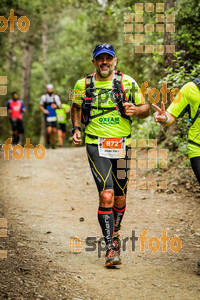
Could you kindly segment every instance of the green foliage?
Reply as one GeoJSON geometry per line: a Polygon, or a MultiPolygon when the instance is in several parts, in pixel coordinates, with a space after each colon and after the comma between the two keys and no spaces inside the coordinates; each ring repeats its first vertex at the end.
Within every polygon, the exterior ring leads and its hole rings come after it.
{"type": "Polygon", "coordinates": [[[187,142],[188,136],[188,131],[190,127],[189,116],[187,112],[183,117],[177,120],[177,128],[173,135],[170,138],[171,141],[175,147],[176,148],[179,150],[179,156],[183,157],[187,156],[188,152],[187,142]]]}
{"type": "MultiPolygon", "coordinates": [[[[60,0],[56,1],[50,0],[45,1],[37,0],[33,1],[25,0],[0,0],[1,15],[9,16],[10,9],[14,9],[18,15],[23,14],[30,18],[31,26],[27,33],[22,33],[16,29],[14,33],[7,31],[0,33],[0,56],[4,59],[0,59],[0,75],[8,75],[8,95],[0,98],[0,104],[4,107],[12,91],[17,90],[20,94],[22,83],[22,66],[25,40],[30,39],[34,46],[34,50],[31,77],[31,85],[29,111],[25,117],[26,127],[26,135],[35,141],[39,140],[41,118],[42,114],[39,109],[39,101],[41,96],[45,91],[45,85],[49,82],[54,84],[56,93],[60,95],[62,102],[69,102],[69,93],[73,88],[76,81],[94,70],[91,60],[93,47],[97,44],[105,42],[113,44],[116,50],[118,61],[118,69],[131,76],[141,85],[144,81],[148,81],[149,86],[158,87],[158,82],[163,76],[163,56],[158,54],[134,54],[134,44],[125,44],[124,39],[124,12],[130,12],[134,14],[134,6],[137,1],[127,0],[108,1],[86,0],[60,0]],[[44,59],[42,41],[43,23],[47,24],[48,56],[47,62],[44,59]],[[8,50],[12,50],[10,72],[7,68],[8,50]],[[10,38],[13,34],[13,47],[10,49],[10,38]]],[[[198,57],[200,40],[199,36],[200,4],[198,0],[177,0],[175,10],[176,16],[176,33],[173,38],[179,51],[174,56],[174,67],[166,70],[166,80],[169,88],[176,87],[180,88],[186,83],[198,75],[200,69],[198,57]]],[[[155,124],[152,116],[144,120],[134,119],[132,126],[132,133],[135,138],[156,138],[159,130],[159,125],[155,124]]],[[[181,128],[174,134],[180,141],[173,140],[179,145],[181,151],[185,153],[185,144],[187,132],[181,130],[187,127],[180,122],[188,122],[183,120],[179,120],[181,128]]],[[[163,44],[164,34],[150,33],[145,35],[145,44],[163,44]]],[[[8,136],[11,132],[8,119],[4,118],[0,125],[0,129],[4,137],[8,136]]],[[[149,13],[144,14],[145,23],[155,23],[155,14],[149,13]]],[[[71,123],[67,122],[68,134],[70,131],[71,123]]],[[[150,0],[155,5],[158,1],[150,0]]],[[[146,0],[139,1],[145,3],[146,0]]]]}
{"type": "MultiPolygon", "coordinates": [[[[200,4],[199,0],[180,0],[176,2],[176,34],[175,32],[174,37],[176,44],[176,48],[178,51],[183,50],[182,55],[182,59],[185,61],[190,61],[194,62],[198,61],[200,44],[200,34],[199,30],[200,26],[200,4]]],[[[185,66],[188,71],[190,66],[186,64],[185,66]]]]}
{"type": "Polygon", "coordinates": [[[155,139],[157,136],[159,131],[160,125],[156,123],[155,122],[153,116],[150,116],[145,119],[138,121],[138,119],[134,118],[132,124],[131,132],[132,138],[137,139],[155,139]]]}
{"type": "Polygon", "coordinates": [[[174,68],[167,68],[166,73],[166,75],[164,79],[167,83],[167,84],[170,89],[174,87],[176,87],[180,89],[186,83],[191,81],[195,78],[199,76],[200,72],[200,63],[197,56],[195,60],[192,58],[189,60],[185,61],[184,58],[185,54],[185,50],[181,50],[181,51],[175,53],[174,56],[174,68]]]}
{"type": "MultiPolygon", "coordinates": [[[[176,11],[176,32],[173,36],[176,44],[176,48],[178,51],[174,55],[173,67],[166,69],[166,76],[164,79],[167,83],[169,88],[171,89],[174,87],[181,89],[184,84],[193,80],[194,78],[199,77],[200,73],[199,49],[200,43],[200,34],[199,30],[200,26],[200,4],[198,0],[190,1],[182,0],[176,1],[175,13],[176,11]]],[[[177,147],[179,151],[178,155],[184,158],[187,154],[187,139],[189,127],[188,114],[185,115],[185,116],[177,121],[177,129],[170,138],[172,143],[177,147]]]]}

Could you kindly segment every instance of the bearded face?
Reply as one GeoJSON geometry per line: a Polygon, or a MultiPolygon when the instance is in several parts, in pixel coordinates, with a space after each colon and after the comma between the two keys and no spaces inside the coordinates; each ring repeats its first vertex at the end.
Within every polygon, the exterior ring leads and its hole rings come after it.
{"type": "Polygon", "coordinates": [[[106,78],[110,76],[113,72],[116,64],[116,58],[108,54],[104,53],[97,56],[97,57],[93,59],[93,64],[95,65],[96,69],[96,71],[101,77],[106,78]]]}

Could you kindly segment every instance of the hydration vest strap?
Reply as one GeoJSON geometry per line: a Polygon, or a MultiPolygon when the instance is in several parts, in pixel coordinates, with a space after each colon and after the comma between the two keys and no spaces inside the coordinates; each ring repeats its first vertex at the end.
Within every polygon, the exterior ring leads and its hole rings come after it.
{"type": "MultiPolygon", "coordinates": [[[[53,94],[52,93],[53,99],[53,103],[56,103],[55,99],[55,95],[53,94]]],[[[46,103],[47,101],[47,95],[49,94],[44,95],[46,96],[46,103]]]]}
{"type": "MultiPolygon", "coordinates": [[[[197,118],[199,117],[200,113],[200,104],[197,110],[196,114],[194,118],[190,120],[191,125],[193,125],[197,118]]],[[[195,84],[199,89],[200,91],[200,78],[196,78],[193,80],[193,84],[194,82],[195,84]]]]}
{"type": "Polygon", "coordinates": [[[95,107],[97,106],[91,106],[91,108],[102,110],[112,110],[110,111],[117,109],[114,107],[106,107],[108,108],[104,107],[103,107],[99,105],[100,106],[95,107]]]}
{"type": "MultiPolygon", "coordinates": [[[[98,136],[93,135],[89,134],[86,133],[86,135],[90,138],[94,139],[98,139],[98,136]]],[[[131,138],[131,134],[130,133],[127,137],[126,135],[126,138],[131,138]]]]}
{"type": "MultiPolygon", "coordinates": [[[[49,103],[47,103],[47,95],[49,94],[45,94],[45,99],[44,106],[45,110],[47,106],[48,105],[51,105],[52,103],[47,104],[49,103]]],[[[53,95],[52,93],[53,98],[53,102],[54,103],[56,104],[55,97],[54,93],[53,95]]]]}
{"type": "Polygon", "coordinates": [[[122,74],[119,70],[114,73],[113,86],[113,97],[115,102],[116,108],[118,112],[122,117],[128,119],[131,123],[131,119],[129,116],[125,115],[124,110],[123,103],[128,102],[129,102],[126,95],[123,84],[122,80],[123,78],[123,72],[122,74]]]}
{"type": "Polygon", "coordinates": [[[196,113],[195,117],[192,119],[190,120],[192,121],[190,121],[192,125],[193,125],[197,118],[199,117],[200,113],[200,104],[199,106],[196,113]]]}
{"type": "Polygon", "coordinates": [[[123,73],[119,72],[121,73],[121,85],[123,92],[123,94],[127,102],[129,102],[124,89],[123,83],[122,79],[123,81],[123,73]]]}
{"type": "Polygon", "coordinates": [[[91,86],[92,82],[94,84],[93,80],[95,73],[91,73],[93,74],[88,74],[85,78],[85,93],[87,89],[87,88],[91,86]]]}
{"type": "Polygon", "coordinates": [[[94,95],[95,81],[95,75],[94,73],[90,75],[87,75],[86,79],[85,77],[85,92],[84,99],[89,100],[91,100],[91,105],[94,99],[94,95]]]}
{"type": "Polygon", "coordinates": [[[116,107],[111,107],[113,108],[103,108],[100,110],[104,110],[100,113],[90,117],[90,119],[92,119],[103,115],[108,113],[109,112],[116,110],[116,107]]]}
{"type": "Polygon", "coordinates": [[[200,144],[197,143],[192,140],[188,139],[188,143],[192,144],[196,146],[200,147],[200,144]]]}

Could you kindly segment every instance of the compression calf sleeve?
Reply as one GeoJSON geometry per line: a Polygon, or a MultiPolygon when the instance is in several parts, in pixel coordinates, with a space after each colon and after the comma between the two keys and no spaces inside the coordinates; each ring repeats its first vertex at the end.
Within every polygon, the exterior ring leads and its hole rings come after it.
{"type": "Polygon", "coordinates": [[[113,212],[112,208],[108,208],[100,207],[99,205],[98,214],[98,220],[100,224],[105,241],[106,245],[109,246],[112,244],[113,244],[113,239],[114,223],[114,219],[113,212]]]}
{"type": "Polygon", "coordinates": [[[120,230],[120,224],[121,226],[122,219],[124,215],[126,207],[126,204],[125,206],[121,208],[117,208],[116,206],[113,206],[114,221],[115,225],[114,231],[116,232],[120,230]]]}

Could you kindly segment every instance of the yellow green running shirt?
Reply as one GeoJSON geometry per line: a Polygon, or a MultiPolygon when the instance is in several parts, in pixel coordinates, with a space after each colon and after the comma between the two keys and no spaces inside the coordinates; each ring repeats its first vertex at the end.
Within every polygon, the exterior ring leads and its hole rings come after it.
{"type": "MultiPolygon", "coordinates": [[[[108,138],[112,138],[123,137],[128,136],[131,132],[131,125],[129,120],[121,117],[117,110],[115,110],[100,116],[92,119],[90,123],[86,127],[85,131],[86,135],[85,143],[92,144],[98,144],[98,139],[93,139],[87,136],[88,134],[100,137],[108,138]]],[[[97,94],[96,101],[92,104],[95,106],[101,105],[101,106],[106,108],[111,107],[115,107],[114,101],[111,90],[112,90],[112,81],[95,81],[95,97],[97,94]],[[100,95],[98,94],[103,93],[100,95]]],[[[124,74],[122,79],[124,88],[128,99],[131,92],[134,98],[135,96],[135,104],[137,105],[141,104],[141,99],[138,84],[129,76],[124,74]]],[[[74,87],[73,98],[73,102],[81,106],[82,102],[81,97],[83,97],[85,92],[85,77],[76,82],[74,87]]],[[[92,116],[101,112],[102,110],[92,109],[92,116]]],[[[130,139],[127,139],[127,143],[129,143],[130,139]]]]}
{"type": "MultiPolygon", "coordinates": [[[[194,82],[189,82],[182,87],[181,92],[181,100],[177,103],[173,103],[168,107],[167,111],[173,115],[178,118],[179,117],[183,116],[184,114],[188,109],[189,107],[191,114],[191,118],[194,118],[200,104],[200,91],[194,82]]],[[[194,123],[190,128],[188,134],[188,138],[198,144],[200,144],[200,117],[198,117],[194,123]]],[[[197,146],[192,144],[188,143],[188,152],[189,158],[200,156],[200,147],[197,146]]]]}
{"type": "Polygon", "coordinates": [[[67,120],[66,109],[67,111],[70,107],[70,105],[64,103],[62,104],[60,109],[56,109],[57,123],[66,124],[67,120]]]}

